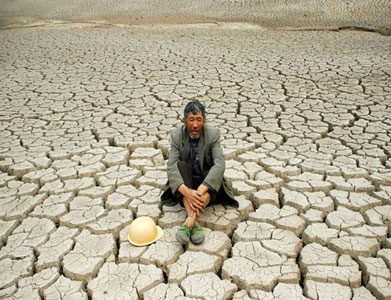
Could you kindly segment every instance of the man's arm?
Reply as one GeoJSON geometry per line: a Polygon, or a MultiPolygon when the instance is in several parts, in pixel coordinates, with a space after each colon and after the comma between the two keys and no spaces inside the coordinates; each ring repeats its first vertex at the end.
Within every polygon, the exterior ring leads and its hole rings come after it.
{"type": "MultiPolygon", "coordinates": [[[[222,182],[225,169],[225,162],[222,149],[220,143],[220,132],[217,128],[216,131],[210,143],[212,146],[211,153],[213,161],[213,165],[208,174],[204,180],[204,184],[205,183],[210,186],[213,190],[218,191],[222,182]]],[[[203,184],[202,186],[208,187],[203,184]]]]}
{"type": "Polygon", "coordinates": [[[167,174],[170,187],[173,194],[178,190],[178,189],[184,182],[181,175],[177,164],[179,160],[180,156],[179,148],[180,138],[180,133],[177,131],[182,129],[180,127],[179,129],[175,129],[171,134],[170,143],[170,147],[169,158],[167,164],[167,174]]]}

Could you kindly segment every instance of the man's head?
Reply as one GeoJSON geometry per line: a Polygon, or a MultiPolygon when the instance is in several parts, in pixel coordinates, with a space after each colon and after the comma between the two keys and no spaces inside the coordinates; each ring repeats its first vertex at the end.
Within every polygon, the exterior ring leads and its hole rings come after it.
{"type": "Polygon", "coordinates": [[[205,120],[205,107],[197,100],[193,100],[187,104],[184,110],[184,115],[185,125],[189,134],[191,138],[195,139],[199,138],[200,135],[204,126],[205,120]]]}

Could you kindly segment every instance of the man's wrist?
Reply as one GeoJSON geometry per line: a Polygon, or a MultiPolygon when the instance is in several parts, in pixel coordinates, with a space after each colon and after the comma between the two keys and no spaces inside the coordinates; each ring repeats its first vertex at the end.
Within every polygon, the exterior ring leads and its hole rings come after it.
{"type": "Polygon", "coordinates": [[[207,192],[209,188],[207,188],[209,187],[203,184],[201,184],[198,188],[196,192],[199,196],[201,196],[207,192]]]}
{"type": "Polygon", "coordinates": [[[187,189],[186,185],[185,184],[181,184],[178,188],[178,191],[183,195],[186,193],[187,189]]]}
{"type": "Polygon", "coordinates": [[[201,184],[206,187],[206,191],[204,192],[208,191],[212,192],[216,192],[214,188],[213,188],[205,181],[201,184]]]}

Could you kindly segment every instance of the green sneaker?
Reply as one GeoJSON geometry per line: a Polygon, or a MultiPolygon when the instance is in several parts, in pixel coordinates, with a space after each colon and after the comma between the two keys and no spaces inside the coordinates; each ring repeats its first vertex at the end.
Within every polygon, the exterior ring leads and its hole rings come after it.
{"type": "Polygon", "coordinates": [[[176,233],[176,238],[181,244],[185,245],[189,242],[191,234],[191,228],[184,224],[178,229],[178,230],[176,233]]]}
{"type": "Polygon", "coordinates": [[[190,237],[193,244],[197,245],[201,244],[204,240],[205,239],[205,235],[203,230],[199,223],[195,223],[194,227],[193,228],[191,233],[191,237],[190,237]]]}

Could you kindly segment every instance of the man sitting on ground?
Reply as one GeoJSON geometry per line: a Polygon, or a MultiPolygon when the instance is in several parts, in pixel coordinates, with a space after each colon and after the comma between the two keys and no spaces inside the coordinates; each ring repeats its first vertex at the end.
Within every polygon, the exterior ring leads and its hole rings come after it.
{"type": "Polygon", "coordinates": [[[204,241],[205,235],[202,228],[197,221],[198,217],[208,205],[220,203],[226,205],[230,205],[238,207],[238,202],[235,200],[231,190],[224,179],[225,163],[223,153],[220,144],[220,132],[218,128],[205,124],[205,107],[197,99],[188,103],[184,110],[184,124],[174,130],[171,134],[170,150],[167,168],[168,182],[161,196],[161,200],[164,205],[175,205],[178,203],[185,208],[187,215],[183,225],[179,229],[176,234],[177,240],[185,245],[191,240],[193,244],[199,244],[204,241]]]}

